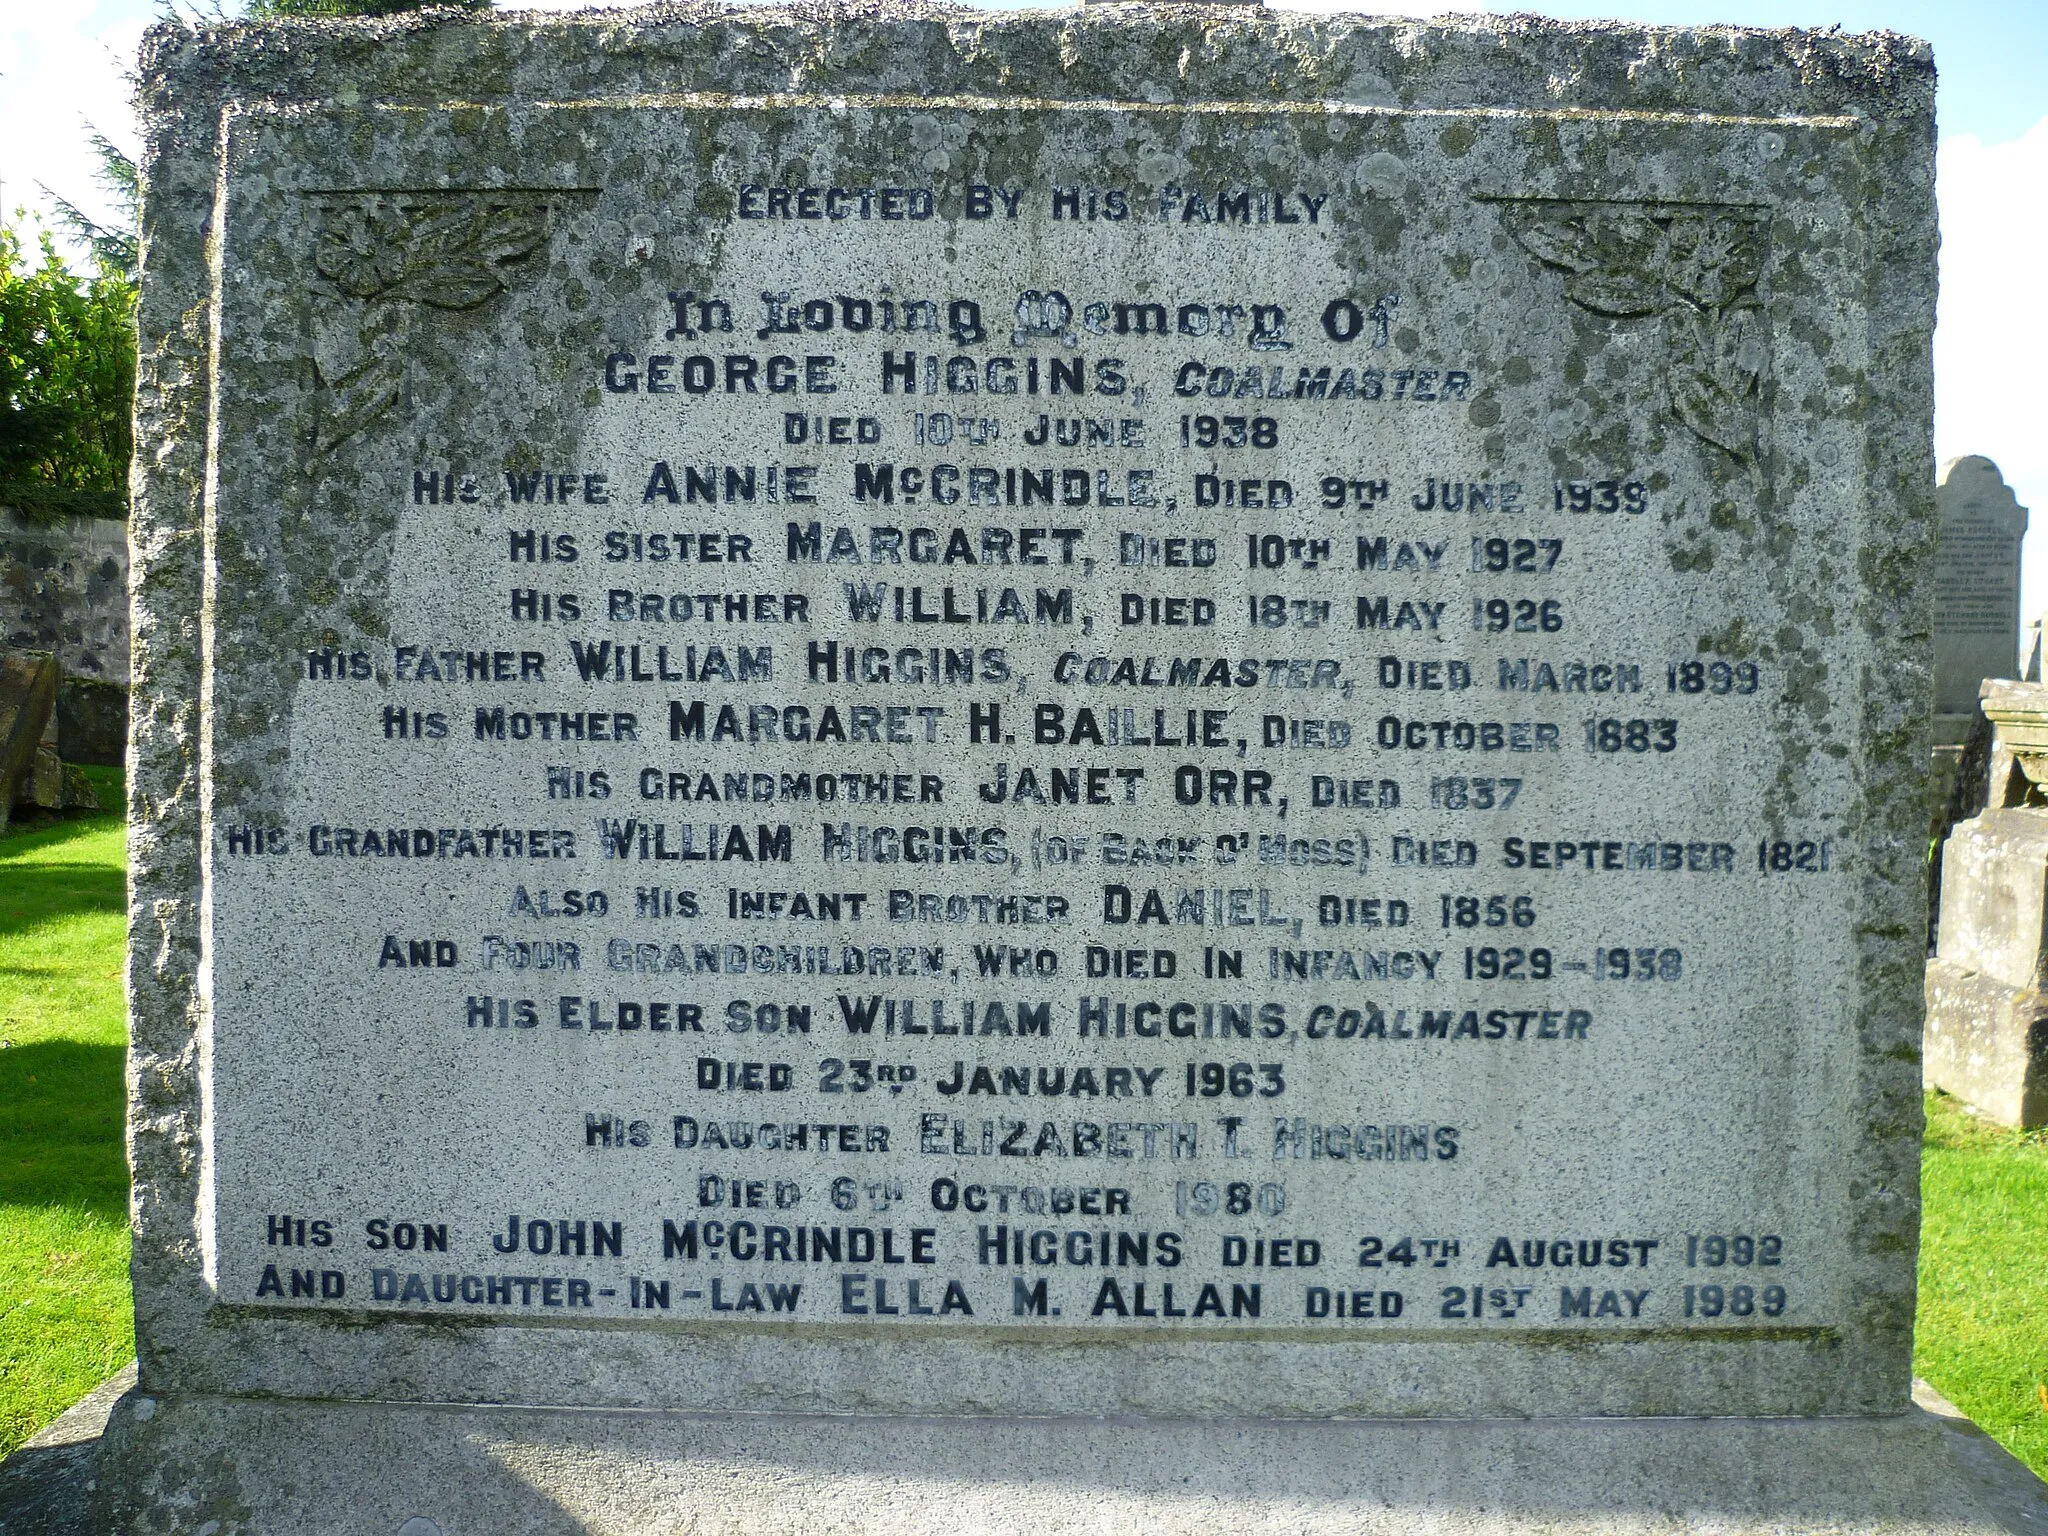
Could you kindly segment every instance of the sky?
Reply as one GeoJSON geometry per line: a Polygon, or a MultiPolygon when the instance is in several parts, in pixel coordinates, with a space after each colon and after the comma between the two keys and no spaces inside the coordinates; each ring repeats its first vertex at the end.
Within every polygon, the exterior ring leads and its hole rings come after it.
{"type": "MultiPolygon", "coordinates": [[[[1615,16],[1648,23],[1879,28],[1912,33],[1932,42],[1939,71],[1941,294],[1935,349],[1937,462],[1973,452],[1994,459],[2036,523],[2023,560],[2022,621],[2048,607],[2048,342],[2048,28],[2048,0],[1615,0],[1608,4],[1440,0],[1374,5],[1356,0],[1279,0],[1291,8],[1425,15],[1453,12],[1528,11],[1564,19],[1615,16]]],[[[125,77],[141,35],[166,0],[0,0],[0,208],[42,210],[47,186],[91,211],[99,206],[88,124],[129,149],[134,144],[125,77]]],[[[530,7],[501,1],[501,8],[581,9],[579,0],[546,0],[530,7]]]]}

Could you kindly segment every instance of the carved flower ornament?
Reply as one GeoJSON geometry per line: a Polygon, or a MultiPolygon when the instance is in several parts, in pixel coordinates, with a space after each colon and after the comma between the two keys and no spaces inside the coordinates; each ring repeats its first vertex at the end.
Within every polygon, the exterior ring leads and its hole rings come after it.
{"type": "Polygon", "coordinates": [[[1759,288],[1766,243],[1765,211],[1739,206],[1503,200],[1504,218],[1512,237],[1543,265],[1565,274],[1564,295],[1583,310],[1607,319],[1655,321],[1665,353],[1664,382],[1670,414],[1695,435],[1755,470],[1761,462],[1760,423],[1770,349],[1759,288]]]}
{"type": "Polygon", "coordinates": [[[540,250],[550,230],[551,204],[547,197],[528,193],[438,192],[345,194],[326,204],[312,264],[325,283],[328,314],[319,328],[314,363],[319,396],[313,446],[314,458],[324,456],[386,414],[403,394],[405,334],[416,308],[451,312],[475,310],[511,290],[510,271],[540,250]]]}
{"type": "Polygon", "coordinates": [[[441,310],[471,309],[510,289],[502,269],[528,258],[547,237],[548,211],[546,204],[506,204],[478,195],[436,205],[389,199],[334,208],[322,229],[315,254],[315,269],[345,294],[358,300],[409,299],[441,310]]]}

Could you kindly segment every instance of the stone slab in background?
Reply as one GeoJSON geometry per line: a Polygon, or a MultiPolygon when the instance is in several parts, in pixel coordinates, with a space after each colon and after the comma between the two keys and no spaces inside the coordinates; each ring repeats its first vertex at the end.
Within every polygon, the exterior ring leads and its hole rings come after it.
{"type": "Polygon", "coordinates": [[[107,518],[70,518],[54,523],[31,523],[10,509],[0,507],[0,646],[53,651],[67,674],[102,679],[125,687],[129,679],[127,524],[107,518]]]}
{"type": "Polygon", "coordinates": [[[60,685],[56,707],[59,753],[67,763],[120,767],[125,761],[128,727],[128,691],[125,684],[67,674],[60,685]]]}
{"type": "Polygon", "coordinates": [[[2035,988],[2013,986],[1937,957],[1928,962],[1926,980],[1927,1021],[1922,1068],[1927,1086],[1952,1094],[1995,1123],[2031,1130],[2048,1124],[2048,997],[2035,988]]]}
{"type": "MultiPolygon", "coordinates": [[[[56,812],[98,809],[97,796],[80,768],[64,761],[59,751],[62,684],[55,679],[56,661],[50,656],[24,652],[0,653],[0,794],[9,794],[0,810],[56,812]],[[17,748],[11,755],[7,746],[33,725],[39,712],[41,728],[32,747],[24,754],[17,748]]],[[[126,690],[115,690],[124,699],[126,690]]]]}
{"type": "MultiPolygon", "coordinates": [[[[2048,810],[1996,805],[1954,827],[1943,849],[1939,951],[1927,968],[1923,1072],[1927,1085],[1951,1093],[1997,1123],[2030,1129],[2048,1123],[2048,998],[2041,989],[2048,978],[2048,810]]],[[[2013,759],[2015,748],[2007,742],[1993,752],[2006,768],[1993,776],[2026,783],[2013,759]]],[[[2028,692],[2028,685],[2006,684],[1999,692],[2005,705],[2028,692]]],[[[2048,690],[2032,687],[2048,704],[2048,690]]]]}
{"type": "Polygon", "coordinates": [[[1944,856],[1941,958],[2014,988],[2039,989],[2048,979],[2048,812],[2023,808],[1990,809],[1953,829],[1944,856]]]}
{"type": "Polygon", "coordinates": [[[2019,675],[2020,557],[2029,516],[1990,459],[1970,454],[1947,464],[1937,493],[1941,530],[1937,561],[1934,631],[1935,647],[1937,741],[1957,743],[1977,705],[1980,684],[1987,678],[2014,678],[2019,675]]]}
{"type": "Polygon", "coordinates": [[[1988,756],[1981,788],[1984,805],[1993,808],[2028,806],[2039,808],[2048,797],[2040,785],[2048,779],[2048,687],[2040,683],[1986,678],[1980,688],[1979,713],[1988,729],[1988,756]]]}
{"type": "Polygon", "coordinates": [[[63,781],[58,808],[66,812],[92,812],[104,809],[96,791],[80,764],[63,763],[63,781]]]}
{"type": "Polygon", "coordinates": [[[64,765],[53,744],[46,742],[39,746],[29,767],[16,791],[14,804],[17,811],[30,809],[54,812],[62,809],[65,801],[66,783],[64,765]]]}
{"type": "Polygon", "coordinates": [[[22,651],[0,651],[0,827],[5,827],[9,812],[25,786],[33,784],[57,697],[60,674],[56,659],[51,654],[22,651]]]}

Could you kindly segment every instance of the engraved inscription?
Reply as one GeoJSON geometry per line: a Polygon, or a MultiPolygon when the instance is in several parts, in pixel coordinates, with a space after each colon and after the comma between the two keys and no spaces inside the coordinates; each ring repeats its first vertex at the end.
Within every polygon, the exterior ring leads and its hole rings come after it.
{"type": "MultiPolygon", "coordinates": [[[[718,152],[624,188],[586,145],[554,173],[604,190],[324,192],[310,255],[317,429],[294,486],[368,511],[388,550],[319,549],[352,592],[221,665],[289,673],[274,743],[227,739],[211,848],[219,1098],[218,1287],[231,1305],[471,1318],[890,1331],[1524,1343],[1567,1336],[1810,1342],[1843,1321],[1821,1182],[1788,1147],[1808,1131],[1788,1090],[1850,1035],[1851,905],[1865,878],[1852,690],[1815,658],[1852,626],[1766,526],[1773,356],[1771,213],[1759,186],[1729,184],[1720,202],[1475,199],[1461,172],[1396,177],[1376,117],[1193,124],[1190,135],[1264,134],[1262,155],[1014,151],[968,108],[865,106],[859,135],[824,104],[698,107],[718,152]]],[[[1107,120],[1077,105],[1046,143],[1107,120]]]]}

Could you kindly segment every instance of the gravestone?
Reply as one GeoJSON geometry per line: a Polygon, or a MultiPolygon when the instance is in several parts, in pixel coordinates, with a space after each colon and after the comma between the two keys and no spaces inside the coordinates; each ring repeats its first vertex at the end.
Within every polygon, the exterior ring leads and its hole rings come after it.
{"type": "Polygon", "coordinates": [[[2048,778],[2048,691],[2037,682],[1986,680],[1979,705],[1991,732],[1980,783],[1982,810],[1954,826],[1940,852],[1938,952],[1927,964],[1923,1074],[1928,1086],[1953,1094],[1996,1123],[2032,1130],[2048,1122],[2048,1003],[2042,995],[2048,932],[2048,810],[2042,809],[2041,781],[2048,778]]]}
{"type": "Polygon", "coordinates": [[[1987,679],[2039,678],[2039,621],[2029,625],[2023,644],[2019,635],[2021,548],[2029,517],[1990,459],[1972,454],[1949,462],[1936,495],[1940,515],[1934,619],[1936,691],[1934,738],[1929,777],[1929,838],[1936,848],[1931,906],[1939,903],[1941,845],[1951,832],[1958,773],[1964,772],[1981,686],[1987,679]]]}
{"type": "Polygon", "coordinates": [[[1986,679],[2019,676],[2020,556],[2029,516],[1990,459],[1972,454],[1948,463],[1936,497],[1940,520],[1935,597],[1936,738],[1940,745],[1959,744],[1977,705],[1979,685],[1986,679]]]}
{"type": "Polygon", "coordinates": [[[46,739],[56,701],[61,674],[55,658],[45,653],[0,650],[0,830],[5,828],[17,798],[34,800],[39,769],[47,777],[46,756],[51,757],[46,739]]]}
{"type": "Polygon", "coordinates": [[[1955,827],[1944,850],[1940,954],[1927,964],[1926,1084],[1953,1094],[1996,1123],[2030,1130],[2048,1123],[2048,1003],[2042,996],[2042,954],[2048,935],[2048,903],[2043,900],[2044,877],[2048,877],[2048,812],[2022,808],[1992,808],[1955,827]]]}
{"type": "Polygon", "coordinates": [[[67,762],[117,766],[124,764],[128,729],[128,699],[126,686],[95,678],[66,677],[59,688],[56,710],[60,751],[67,762]]]}
{"type": "Polygon", "coordinates": [[[1914,1290],[1919,924],[1929,589],[1932,65],[1907,39],[1487,22],[1434,26],[1117,6],[1010,16],[915,8],[158,29],[147,47],[141,486],[136,513],[133,1151],[140,1386],[112,1418],[106,1528],[452,1532],[846,1528],[1515,1529],[1569,1510],[1627,1530],[1710,1505],[1736,1528],[1979,1515],[1935,1427],[1906,1413],[1914,1290]]]}

